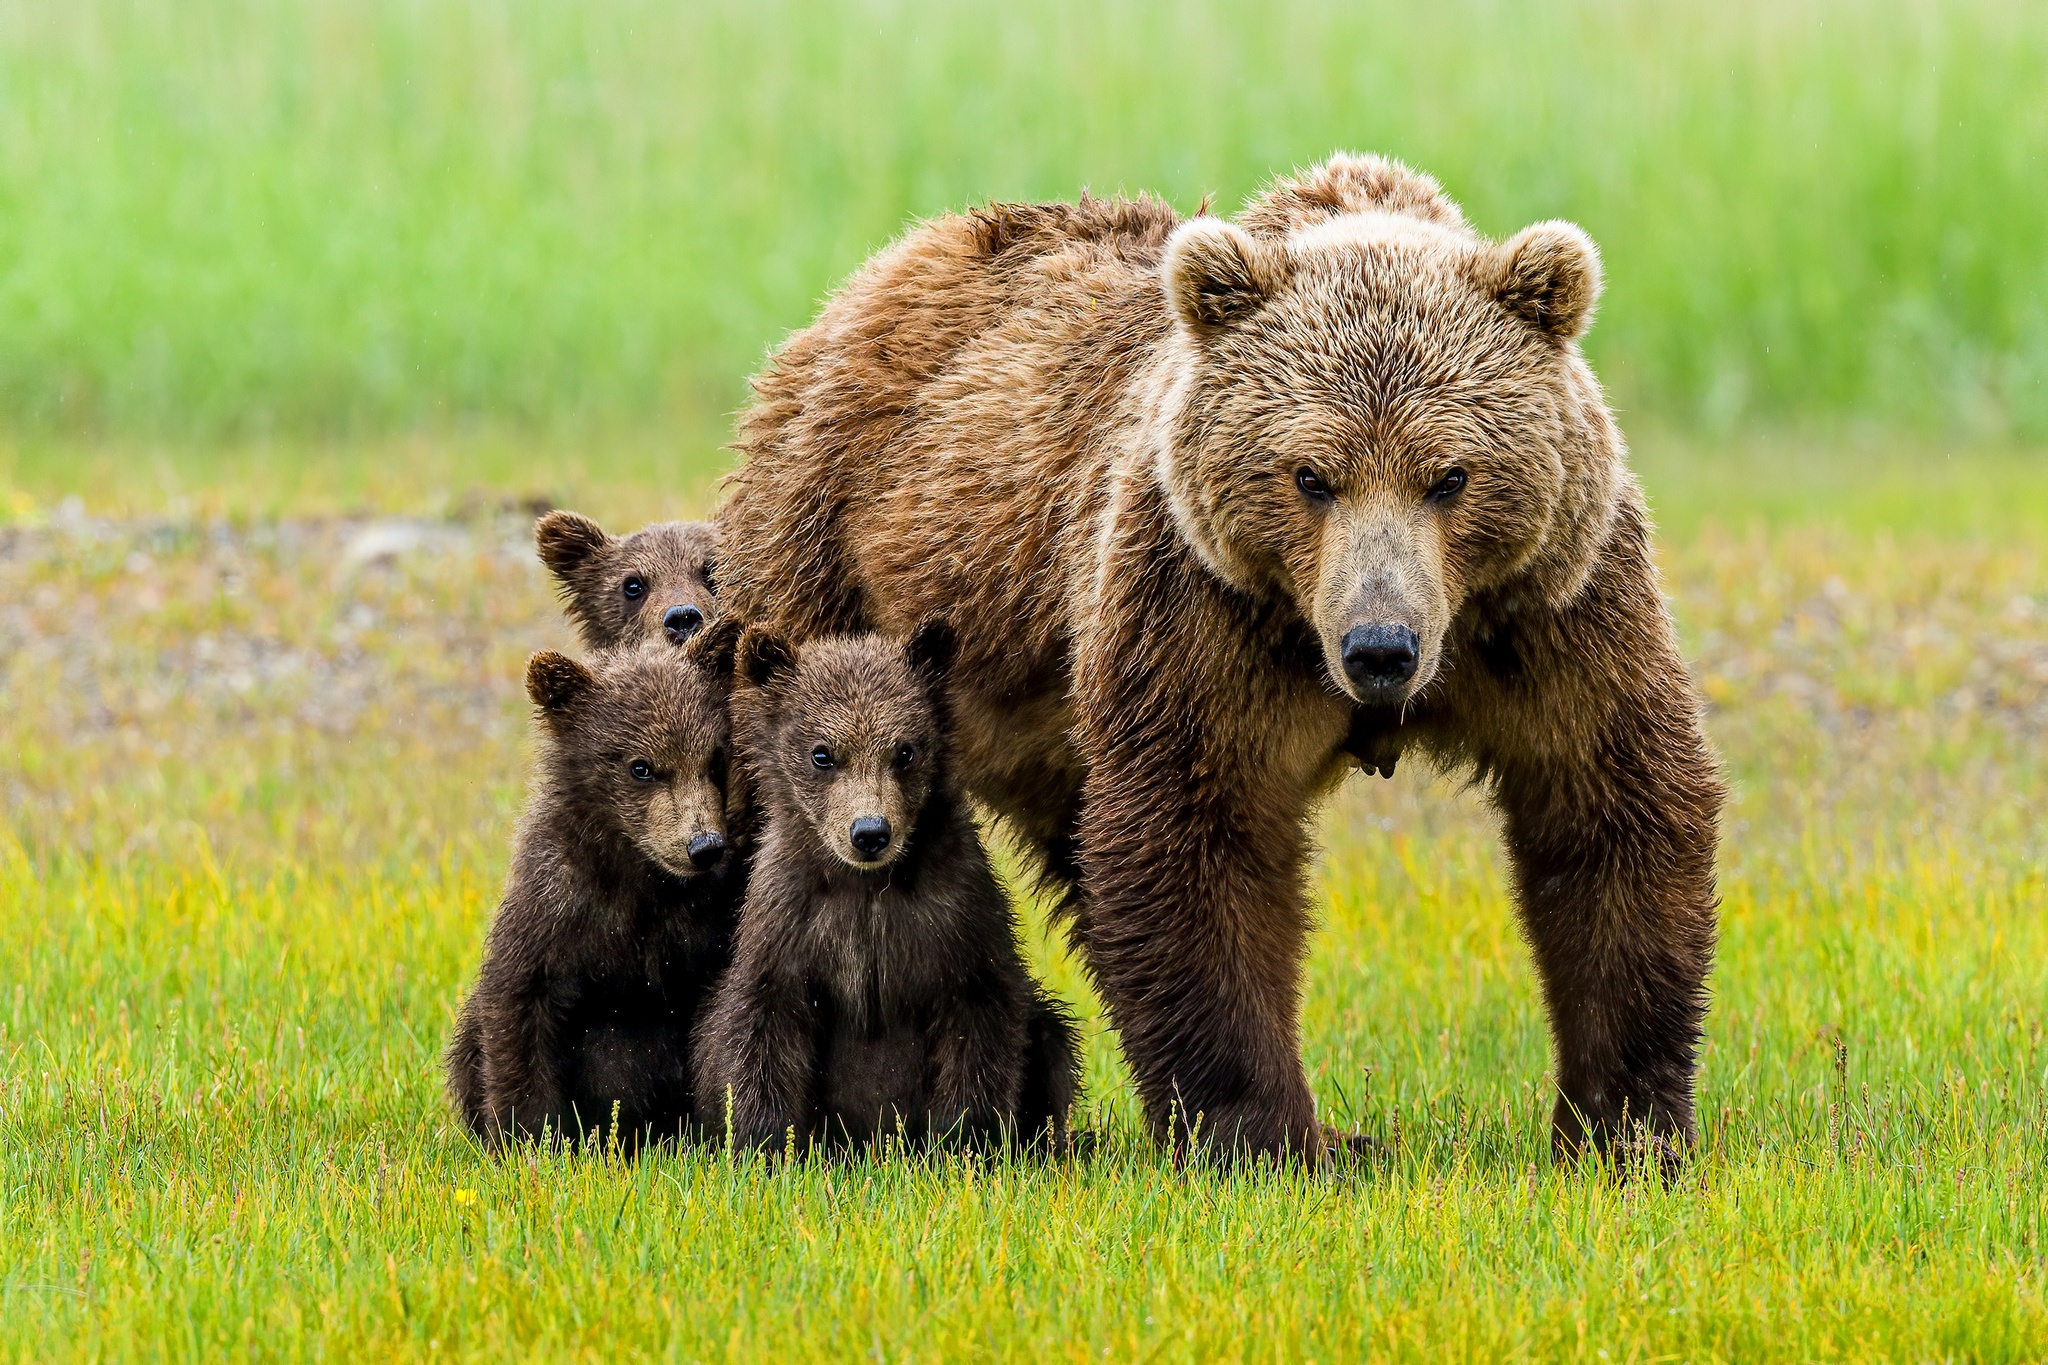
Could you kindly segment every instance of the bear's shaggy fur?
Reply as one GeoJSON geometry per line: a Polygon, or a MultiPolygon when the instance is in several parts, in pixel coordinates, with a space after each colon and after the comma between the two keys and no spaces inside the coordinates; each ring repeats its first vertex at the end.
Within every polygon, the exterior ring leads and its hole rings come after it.
{"type": "Polygon", "coordinates": [[[653,524],[622,538],[609,536],[594,520],[574,512],[558,510],[539,518],[534,529],[539,556],[555,579],[569,615],[589,649],[602,650],[650,640],[684,645],[716,615],[713,576],[717,545],[717,529],[709,523],[675,522],[653,524]]]}
{"type": "Polygon", "coordinates": [[[573,1140],[606,1132],[617,1104],[619,1138],[628,1144],[679,1136],[693,1118],[689,1040],[701,1002],[729,960],[733,925],[745,888],[745,866],[725,840],[730,749],[729,703],[736,626],[720,624],[683,649],[647,643],[601,656],[589,667],[551,651],[533,655],[526,678],[544,736],[537,780],[521,825],[509,885],[491,926],[477,983],[463,1006],[446,1059],[449,1089],[466,1120],[491,1144],[546,1132],[573,1140]]]}
{"type": "Polygon", "coordinates": [[[940,686],[951,643],[945,626],[931,622],[902,647],[873,636],[815,639],[797,656],[774,637],[750,635],[742,653],[753,693],[742,708],[741,752],[765,811],[761,848],[740,920],[734,964],[707,1010],[697,1035],[697,1093],[715,1131],[717,1106],[728,1103],[732,1139],[745,1144],[778,1146],[792,1130],[802,1140],[854,1145],[901,1132],[908,1140],[1034,1138],[1064,1133],[1077,1085],[1076,1038],[1065,1013],[1034,983],[1017,955],[1014,918],[951,775],[940,686]]]}
{"type": "Polygon", "coordinates": [[[1693,1132],[1695,1062],[1716,928],[1713,862],[1722,789],[1652,564],[1648,515],[1602,393],[1578,349],[1601,285],[1594,245],[1570,224],[1539,223],[1498,244],[1477,235],[1432,179],[1380,158],[1341,156],[1264,191],[1235,221],[1179,217],[1154,199],[998,206],[927,222],[867,263],[759,375],[721,528],[720,590],[727,610],[798,642],[949,614],[961,638],[951,689],[960,775],[1071,886],[1074,924],[1157,1130],[1183,1140],[1175,1114],[1223,1151],[1316,1152],[1324,1142],[1298,1052],[1309,817],[1350,760],[1388,772],[1404,750],[1480,775],[1496,803],[1553,1029],[1560,1151],[1643,1124],[1668,1156],[1693,1132]]]}

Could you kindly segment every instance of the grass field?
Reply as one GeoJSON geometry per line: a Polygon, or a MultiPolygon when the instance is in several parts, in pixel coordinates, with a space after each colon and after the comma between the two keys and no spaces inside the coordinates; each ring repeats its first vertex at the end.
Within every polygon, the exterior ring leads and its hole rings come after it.
{"type": "Polygon", "coordinates": [[[0,1360],[254,1358],[1956,1360],[2048,1360],[2048,7],[2028,0],[1446,0],[1439,4],[873,0],[73,0],[0,6],[0,1360]],[[623,526],[711,506],[744,376],[830,285],[911,218],[979,200],[1142,189],[1229,209],[1271,175],[1342,146],[1395,153],[1439,175],[1486,232],[1572,216],[1603,244],[1609,289],[1588,347],[1620,403],[1664,532],[1659,553],[1733,791],[1723,839],[1723,937],[1702,1080],[1702,1148],[1673,1185],[1551,1165],[1544,1023],[1485,803],[1450,774],[1352,781],[1327,811],[1303,1041],[1325,1115],[1381,1140],[1376,1161],[1332,1173],[1178,1171],[1144,1143],[1123,1068],[1078,966],[1031,916],[1034,963],[1089,1018],[1088,1157],[1037,1164],[945,1158],[772,1166],[708,1150],[623,1162],[601,1151],[486,1159],[449,1118],[436,1061],[499,889],[529,753],[519,669],[530,649],[570,644],[527,542],[532,507],[565,503],[623,526]]]}
{"type": "MultiPolygon", "coordinates": [[[[1111,1036],[1092,1026],[1087,1114],[1109,1134],[1096,1157],[1047,1165],[901,1160],[771,1168],[710,1151],[622,1164],[599,1153],[489,1161],[449,1121],[435,1060],[499,884],[526,751],[517,677],[525,651],[568,641],[526,548],[524,514],[478,493],[418,519],[333,515],[325,486],[273,488],[230,517],[136,504],[119,518],[18,493],[0,543],[0,802],[0,1359],[270,1356],[1035,1358],[2038,1359],[2048,1352],[2048,1037],[2048,743],[2048,488],[2021,458],[1777,447],[1725,452],[1674,444],[1644,453],[1665,522],[1668,579],[1735,786],[1724,853],[1724,939],[1703,1082],[1704,1149],[1673,1188],[1553,1168],[1545,1150],[1545,1033],[1486,812],[1470,791],[1415,771],[1349,785],[1329,814],[1304,1039],[1325,1112],[1384,1139],[1385,1160],[1337,1175],[1182,1173],[1143,1146],[1111,1036]]],[[[1089,1000],[1075,963],[1035,936],[1035,959],[1069,999],[1089,1000]]],[[[640,516],[702,505],[641,493],[640,516]]]]}

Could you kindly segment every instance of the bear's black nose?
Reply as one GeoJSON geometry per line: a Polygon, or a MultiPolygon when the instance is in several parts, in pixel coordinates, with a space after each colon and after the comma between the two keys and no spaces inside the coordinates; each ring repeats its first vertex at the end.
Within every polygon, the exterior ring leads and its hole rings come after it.
{"type": "Polygon", "coordinates": [[[1419,659],[1419,636],[1408,627],[1394,624],[1374,624],[1354,627],[1343,638],[1343,663],[1350,678],[1360,685],[1378,688],[1390,687],[1406,681],[1415,674],[1419,659]]]}
{"type": "Polygon", "coordinates": [[[891,831],[889,823],[885,818],[865,816],[857,819],[851,825],[850,840],[854,848],[866,858],[872,860],[881,854],[890,843],[891,831]]]}
{"type": "Polygon", "coordinates": [[[693,865],[701,870],[710,868],[722,857],[726,846],[725,840],[719,833],[705,832],[694,836],[688,844],[688,855],[693,865]]]}
{"type": "Polygon", "coordinates": [[[704,614],[695,604],[684,604],[670,607],[663,615],[663,628],[670,643],[676,645],[686,644],[704,624],[704,614]]]}

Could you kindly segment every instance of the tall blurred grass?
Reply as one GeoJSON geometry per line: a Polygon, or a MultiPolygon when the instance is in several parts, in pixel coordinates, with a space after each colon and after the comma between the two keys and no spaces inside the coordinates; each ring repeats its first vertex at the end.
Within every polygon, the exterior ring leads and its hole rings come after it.
{"type": "Polygon", "coordinates": [[[911,0],[602,0],[75,0],[0,6],[0,431],[142,437],[372,432],[473,420],[561,430],[719,413],[740,400],[740,379],[830,284],[913,217],[983,199],[1153,188],[1187,209],[1212,190],[1226,209],[1271,174],[1345,146],[1389,151],[1435,172],[1490,232],[1554,214],[1582,220],[1606,248],[1612,287],[1591,346],[1625,406],[1673,424],[1725,428],[1753,420],[1898,425],[2002,439],[2048,435],[2048,8],[2025,0],[1794,0],[1375,3],[1025,0],[1002,8],[911,0]]]}

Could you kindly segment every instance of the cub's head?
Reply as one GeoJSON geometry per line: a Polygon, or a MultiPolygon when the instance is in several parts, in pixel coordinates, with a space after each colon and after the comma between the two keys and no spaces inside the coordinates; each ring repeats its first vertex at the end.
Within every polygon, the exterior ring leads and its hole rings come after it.
{"type": "Polygon", "coordinates": [[[945,723],[940,693],[953,650],[952,632],[936,619],[920,625],[906,644],[873,635],[830,637],[809,642],[798,652],[777,636],[750,632],[741,645],[742,670],[756,689],[747,751],[772,819],[794,821],[836,858],[858,871],[882,870],[902,856],[926,802],[942,777],[945,723]]]}
{"type": "Polygon", "coordinates": [[[650,640],[685,645],[715,616],[712,576],[717,546],[717,529],[709,523],[674,522],[654,524],[621,539],[610,536],[592,519],[560,509],[541,517],[534,530],[539,556],[557,582],[570,615],[589,649],[608,649],[650,640]]]}
{"type": "Polygon", "coordinates": [[[726,793],[731,746],[729,708],[737,627],[720,623],[681,649],[647,643],[599,655],[587,665],[550,650],[533,655],[525,680],[547,740],[546,773],[559,794],[591,827],[625,837],[649,859],[678,878],[722,871],[727,863],[726,793]]]}
{"type": "Polygon", "coordinates": [[[1199,216],[1177,229],[1162,258],[1163,301],[1174,317],[1152,454],[1182,535],[1211,570],[1247,593],[1290,598],[1319,636],[1330,676],[1359,703],[1399,706],[1428,685],[1441,665],[1445,630],[1472,594],[1492,590],[1560,605],[1580,592],[1627,481],[1620,440],[1578,346],[1602,286],[1597,249],[1576,226],[1548,221],[1497,244],[1475,235],[1434,181],[1387,160],[1342,156],[1259,197],[1235,223],[1199,216]]]}

